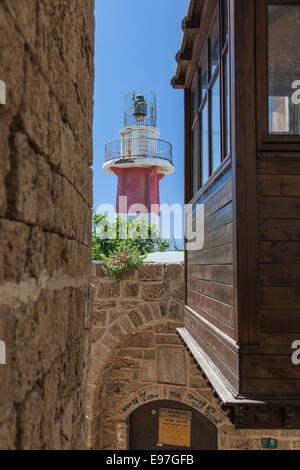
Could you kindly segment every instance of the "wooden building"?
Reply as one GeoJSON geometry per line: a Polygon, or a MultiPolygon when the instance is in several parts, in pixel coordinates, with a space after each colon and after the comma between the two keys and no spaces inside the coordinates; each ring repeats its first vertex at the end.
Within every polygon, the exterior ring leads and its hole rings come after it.
{"type": "Polygon", "coordinates": [[[204,204],[204,246],[200,251],[186,250],[186,276],[185,327],[179,330],[180,335],[224,405],[230,407],[237,428],[300,428],[300,365],[292,363],[293,343],[300,338],[300,65],[300,0],[190,0],[187,16],[183,20],[183,37],[180,50],[176,55],[177,69],[171,85],[185,92],[185,204],[204,204]]]}

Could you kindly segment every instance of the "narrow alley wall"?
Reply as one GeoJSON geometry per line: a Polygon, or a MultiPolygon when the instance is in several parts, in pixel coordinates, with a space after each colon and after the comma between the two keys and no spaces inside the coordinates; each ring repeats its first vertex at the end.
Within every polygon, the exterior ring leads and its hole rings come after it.
{"type": "Polygon", "coordinates": [[[94,24],[94,0],[0,0],[0,79],[2,83],[2,100],[0,106],[0,339],[6,346],[6,365],[0,365],[0,449],[67,449],[84,447],[84,419],[85,381],[89,344],[87,331],[90,312],[89,278],[91,262],[92,170],[92,152],[94,24]],[[5,101],[3,95],[3,82],[6,89],[5,101]]]}

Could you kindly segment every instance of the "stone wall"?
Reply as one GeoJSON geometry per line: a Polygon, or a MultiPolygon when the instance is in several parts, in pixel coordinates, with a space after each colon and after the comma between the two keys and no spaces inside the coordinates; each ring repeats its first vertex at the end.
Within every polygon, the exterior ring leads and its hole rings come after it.
{"type": "Polygon", "coordinates": [[[90,295],[89,288],[92,199],[92,151],[94,23],[93,0],[0,0],[0,78],[6,85],[6,104],[0,104],[0,340],[5,341],[7,353],[6,365],[0,365],[0,449],[61,449],[80,448],[84,446],[84,416],[85,382],[88,348],[88,336],[85,330],[90,316],[90,295]]]}
{"type": "MultiPolygon", "coordinates": [[[[93,263],[93,274],[92,283],[95,289],[94,307],[92,321],[92,344],[88,382],[87,414],[88,430],[88,444],[89,448],[97,449],[109,446],[107,442],[102,441],[106,428],[113,425],[106,416],[105,394],[109,387],[114,387],[113,383],[108,383],[106,379],[110,374],[110,369],[115,356],[121,353],[122,348],[128,348],[139,349],[149,348],[149,358],[145,349],[145,356],[138,358],[146,360],[143,364],[139,361],[138,373],[131,364],[119,380],[128,382],[128,388],[120,385],[122,392],[113,401],[125,402],[134,383],[148,383],[145,375],[155,373],[151,369],[153,365],[154,341],[161,345],[172,343],[181,347],[176,334],[176,328],[183,325],[183,297],[184,269],[183,264],[146,263],[139,271],[125,276],[118,286],[114,279],[104,275],[101,263],[93,263]],[[146,368],[141,376],[142,367],[146,368]]],[[[120,356],[120,370],[122,361],[120,356]]],[[[133,358],[129,356],[128,361],[133,358]]],[[[151,379],[149,383],[154,384],[151,379]]]]}
{"type": "Polygon", "coordinates": [[[94,311],[92,321],[92,334],[91,365],[88,377],[87,414],[88,426],[88,447],[92,449],[129,450],[129,428],[130,414],[142,405],[159,400],[169,400],[187,405],[203,414],[217,427],[218,450],[251,450],[262,449],[261,438],[278,439],[278,449],[300,449],[300,432],[287,430],[236,430],[230,419],[230,410],[224,410],[213,390],[179,339],[175,329],[182,326],[184,301],[184,264],[156,264],[146,263],[140,271],[126,277],[117,286],[114,280],[104,275],[100,263],[94,263],[92,283],[95,289],[94,311]]]}

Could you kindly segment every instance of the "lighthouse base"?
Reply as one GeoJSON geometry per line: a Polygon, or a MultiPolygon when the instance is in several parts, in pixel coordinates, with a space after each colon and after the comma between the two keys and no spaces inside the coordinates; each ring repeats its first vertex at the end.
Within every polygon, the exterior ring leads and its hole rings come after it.
{"type": "Polygon", "coordinates": [[[125,168],[113,167],[112,170],[118,177],[118,185],[116,207],[116,212],[119,214],[127,214],[131,216],[135,214],[156,214],[159,218],[160,211],[159,181],[165,176],[158,172],[159,167],[152,166],[154,167],[142,168],[125,168]]]}

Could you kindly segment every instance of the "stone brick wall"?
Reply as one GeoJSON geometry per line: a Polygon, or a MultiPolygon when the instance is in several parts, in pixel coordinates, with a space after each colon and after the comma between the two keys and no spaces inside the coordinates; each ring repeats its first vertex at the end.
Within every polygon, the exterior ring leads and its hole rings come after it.
{"type": "MultiPolygon", "coordinates": [[[[94,306],[92,320],[92,344],[88,382],[87,414],[88,432],[88,448],[102,448],[102,432],[112,425],[103,412],[105,408],[105,400],[103,394],[107,387],[111,387],[106,380],[107,375],[115,355],[119,353],[122,347],[137,348],[149,348],[149,357],[145,354],[145,371],[141,378],[144,384],[147,373],[152,375],[154,336],[159,344],[180,344],[176,334],[176,328],[182,325],[183,320],[184,270],[183,264],[146,263],[139,271],[127,276],[117,285],[113,279],[104,275],[101,263],[93,263],[93,274],[92,283],[95,289],[94,306]]],[[[125,382],[129,379],[128,388],[122,387],[123,393],[114,400],[125,401],[131,387],[135,386],[130,381],[139,383],[132,372],[123,376],[125,382]]]]}
{"type": "Polygon", "coordinates": [[[6,83],[6,104],[0,104],[0,340],[5,341],[7,350],[7,364],[0,367],[0,449],[61,449],[80,448],[84,446],[84,396],[88,349],[88,336],[85,329],[88,325],[90,308],[89,276],[91,255],[90,251],[92,192],[92,149],[94,25],[93,0],[0,0],[0,79],[6,83]]]}
{"type": "Polygon", "coordinates": [[[278,439],[279,449],[300,449],[300,432],[285,430],[236,430],[230,419],[229,410],[224,410],[210,385],[180,341],[175,329],[182,326],[184,301],[184,264],[145,264],[140,271],[126,277],[118,285],[110,278],[103,274],[101,263],[94,263],[92,284],[95,290],[94,310],[92,320],[92,342],[87,401],[88,447],[92,449],[129,450],[129,426],[130,414],[141,405],[159,400],[168,400],[185,404],[198,411],[208,418],[217,428],[219,450],[250,450],[262,449],[261,438],[269,438],[278,439]]]}

